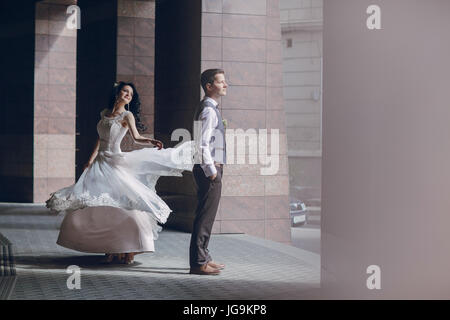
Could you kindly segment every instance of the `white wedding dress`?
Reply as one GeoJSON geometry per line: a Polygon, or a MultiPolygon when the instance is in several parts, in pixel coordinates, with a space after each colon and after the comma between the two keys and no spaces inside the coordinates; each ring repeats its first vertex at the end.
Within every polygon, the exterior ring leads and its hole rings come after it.
{"type": "Polygon", "coordinates": [[[182,176],[181,172],[185,170],[192,171],[193,163],[194,141],[186,142],[175,148],[159,149],[151,147],[127,152],[121,152],[120,144],[128,129],[121,124],[128,110],[115,117],[107,117],[108,109],[101,111],[101,118],[97,125],[100,142],[98,154],[90,167],[86,168],[76,183],[50,194],[51,198],[46,201],[46,206],[53,211],[66,213],[61,226],[57,244],[78,251],[96,253],[154,252],[154,241],[161,229],[158,225],[166,222],[171,210],[163,200],[156,194],[155,186],[159,176],[182,176]]]}

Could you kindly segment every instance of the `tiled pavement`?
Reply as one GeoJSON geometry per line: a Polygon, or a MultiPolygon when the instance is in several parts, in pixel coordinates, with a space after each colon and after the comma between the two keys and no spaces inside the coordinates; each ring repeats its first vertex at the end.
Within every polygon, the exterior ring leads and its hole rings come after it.
{"type": "Polygon", "coordinates": [[[218,276],[201,276],[189,274],[188,253],[190,234],[168,230],[163,230],[155,243],[157,252],[143,254],[136,256],[134,266],[98,264],[103,255],[82,253],[61,247],[55,244],[62,217],[49,215],[43,206],[0,204],[0,232],[14,244],[17,278],[10,294],[9,299],[165,299],[215,300],[240,299],[313,299],[319,297],[320,265],[319,255],[290,246],[242,234],[212,235],[209,247],[215,261],[226,263],[226,269],[218,276]],[[81,269],[81,289],[68,289],[66,283],[69,276],[65,269],[70,265],[78,265],[81,269]]]}

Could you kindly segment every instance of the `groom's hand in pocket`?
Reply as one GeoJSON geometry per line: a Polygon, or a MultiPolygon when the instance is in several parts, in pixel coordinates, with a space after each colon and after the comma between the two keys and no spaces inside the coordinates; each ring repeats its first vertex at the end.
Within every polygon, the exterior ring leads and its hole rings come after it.
{"type": "Polygon", "coordinates": [[[218,173],[214,174],[211,176],[209,176],[210,180],[213,181],[216,179],[217,175],[217,174],[218,173]]]}

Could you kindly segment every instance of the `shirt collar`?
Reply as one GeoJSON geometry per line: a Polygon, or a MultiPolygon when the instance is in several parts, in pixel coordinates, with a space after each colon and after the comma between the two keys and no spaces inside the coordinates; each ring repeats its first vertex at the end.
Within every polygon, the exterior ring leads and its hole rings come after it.
{"type": "Polygon", "coordinates": [[[211,98],[206,96],[204,100],[207,101],[211,102],[214,106],[215,108],[216,106],[217,108],[218,102],[211,98]]]}

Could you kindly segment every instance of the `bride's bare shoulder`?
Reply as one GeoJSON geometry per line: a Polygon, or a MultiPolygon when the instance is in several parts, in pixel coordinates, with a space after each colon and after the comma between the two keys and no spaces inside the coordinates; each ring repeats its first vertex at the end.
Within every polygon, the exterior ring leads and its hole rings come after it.
{"type": "Polygon", "coordinates": [[[125,113],[124,117],[130,120],[135,120],[133,113],[129,111],[125,111],[125,113]]]}

